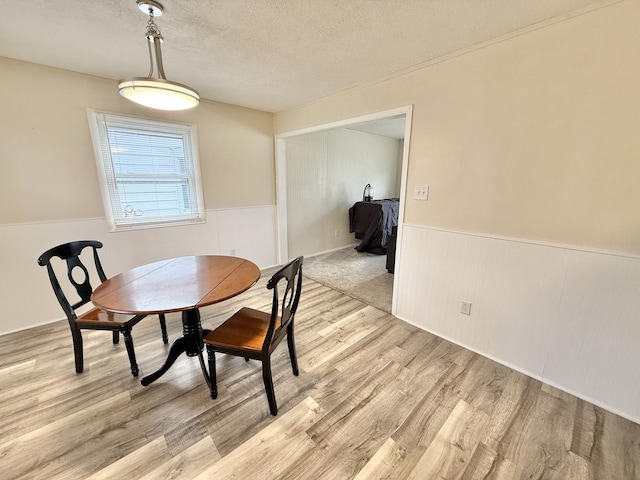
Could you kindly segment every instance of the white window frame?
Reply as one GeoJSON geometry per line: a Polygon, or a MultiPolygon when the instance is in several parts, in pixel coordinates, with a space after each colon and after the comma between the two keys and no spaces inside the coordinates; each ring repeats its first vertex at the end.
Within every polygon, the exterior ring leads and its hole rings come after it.
{"type": "Polygon", "coordinates": [[[87,109],[99,180],[108,228],[112,232],[200,223],[205,223],[205,214],[197,142],[196,125],[152,120],[144,118],[87,109]],[[127,178],[126,174],[116,174],[112,157],[108,128],[121,129],[181,138],[184,151],[186,173],[165,175],[138,173],[135,178],[143,178],[155,186],[154,179],[158,180],[158,186],[164,181],[170,184],[172,178],[179,178],[187,185],[188,197],[191,208],[187,211],[170,215],[145,217],[143,213],[129,212],[125,214],[126,207],[121,204],[118,188],[118,183],[127,178]]]}

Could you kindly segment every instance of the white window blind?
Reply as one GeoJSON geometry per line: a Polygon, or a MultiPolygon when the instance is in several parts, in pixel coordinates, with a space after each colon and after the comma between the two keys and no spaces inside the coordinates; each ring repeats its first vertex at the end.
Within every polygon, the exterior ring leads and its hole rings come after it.
{"type": "Polygon", "coordinates": [[[195,126],[154,121],[145,119],[88,110],[106,216],[112,231],[149,227],[204,222],[204,215],[195,126]]]}

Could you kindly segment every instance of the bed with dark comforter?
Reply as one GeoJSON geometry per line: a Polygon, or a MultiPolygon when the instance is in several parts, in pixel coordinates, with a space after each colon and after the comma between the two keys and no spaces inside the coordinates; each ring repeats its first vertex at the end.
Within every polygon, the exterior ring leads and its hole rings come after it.
{"type": "Polygon", "coordinates": [[[399,198],[376,200],[369,202],[356,202],[349,210],[350,232],[355,232],[355,238],[361,240],[360,244],[355,247],[358,252],[367,252],[382,255],[387,253],[387,248],[388,238],[391,233],[393,226],[397,226],[398,221],[399,203],[399,198]]]}

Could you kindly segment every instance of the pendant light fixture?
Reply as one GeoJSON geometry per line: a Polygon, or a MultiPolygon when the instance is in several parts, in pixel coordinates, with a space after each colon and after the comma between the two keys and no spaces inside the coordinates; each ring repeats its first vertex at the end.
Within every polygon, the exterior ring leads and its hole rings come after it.
{"type": "Polygon", "coordinates": [[[197,91],[185,85],[167,80],[164,71],[161,50],[161,45],[163,38],[154,20],[154,16],[160,16],[164,10],[161,4],[152,0],[137,0],[137,5],[142,12],[149,15],[149,19],[145,36],[148,42],[150,65],[148,77],[128,77],[120,80],[118,84],[119,92],[122,96],[134,102],[147,107],[163,110],[183,110],[193,108],[199,104],[199,95],[197,91]],[[157,71],[158,78],[153,78],[154,70],[157,71]]]}

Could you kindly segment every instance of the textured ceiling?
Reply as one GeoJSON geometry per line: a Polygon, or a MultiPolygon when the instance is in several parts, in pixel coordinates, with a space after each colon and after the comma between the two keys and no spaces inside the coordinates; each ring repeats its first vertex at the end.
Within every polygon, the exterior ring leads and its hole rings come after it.
{"type": "MultiPolygon", "coordinates": [[[[164,36],[163,53],[167,78],[196,88],[203,98],[274,112],[356,86],[366,84],[441,57],[542,22],[590,7],[613,3],[590,0],[210,0],[164,0],[165,13],[155,20],[164,36]]],[[[147,76],[149,65],[144,36],[147,17],[139,11],[134,0],[0,0],[0,56],[8,57],[113,79],[131,76],[147,76]]]]}

